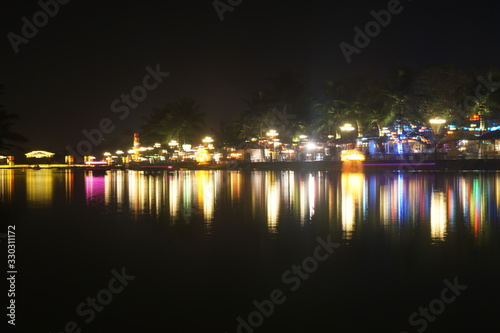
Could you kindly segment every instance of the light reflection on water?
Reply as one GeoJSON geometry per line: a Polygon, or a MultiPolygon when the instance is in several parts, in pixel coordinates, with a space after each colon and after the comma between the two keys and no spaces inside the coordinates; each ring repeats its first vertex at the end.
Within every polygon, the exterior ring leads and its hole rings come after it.
{"type": "Polygon", "coordinates": [[[264,220],[268,233],[279,233],[283,225],[293,224],[303,228],[308,224],[322,223],[342,230],[344,239],[351,239],[358,229],[370,224],[396,231],[405,227],[426,229],[433,242],[444,241],[448,234],[463,225],[476,239],[484,236],[489,230],[491,223],[498,223],[498,208],[500,204],[500,173],[464,173],[458,174],[434,173],[409,173],[379,174],[275,171],[256,171],[245,173],[234,171],[180,171],[149,174],[141,171],[109,171],[105,174],[52,170],[0,170],[0,205],[5,206],[20,206],[24,202],[28,209],[50,208],[58,205],[75,203],[83,189],[86,206],[105,208],[106,214],[129,217],[135,219],[154,218],[165,223],[190,223],[194,220],[203,221],[204,233],[213,233],[214,222],[219,211],[232,208],[242,212],[241,219],[249,219],[259,224],[264,220]]]}
{"type": "Polygon", "coordinates": [[[0,203],[3,205],[8,205],[8,206],[12,205],[12,197],[14,185],[14,170],[10,170],[8,169],[6,170],[0,170],[0,203]]]}

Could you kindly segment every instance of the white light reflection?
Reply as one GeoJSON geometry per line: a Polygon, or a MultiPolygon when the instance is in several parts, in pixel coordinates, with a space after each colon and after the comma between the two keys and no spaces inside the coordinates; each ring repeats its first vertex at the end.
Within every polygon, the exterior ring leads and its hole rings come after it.
{"type": "Polygon", "coordinates": [[[279,213],[280,203],[280,192],[279,185],[274,172],[270,172],[266,174],[266,188],[267,186],[266,194],[267,198],[266,202],[267,220],[268,231],[271,233],[276,233],[279,213]]]}
{"type": "Polygon", "coordinates": [[[430,220],[431,238],[435,241],[442,241],[445,239],[447,219],[446,200],[444,192],[432,192],[431,197],[430,216],[430,220]]]}
{"type": "Polygon", "coordinates": [[[179,213],[180,191],[180,184],[179,177],[180,179],[179,173],[176,172],[175,174],[171,176],[168,183],[169,193],[169,215],[172,217],[176,217],[179,213]]]}
{"type": "Polygon", "coordinates": [[[309,175],[308,186],[308,198],[307,198],[309,205],[309,220],[311,220],[315,212],[315,182],[316,180],[312,174],[309,175]]]}

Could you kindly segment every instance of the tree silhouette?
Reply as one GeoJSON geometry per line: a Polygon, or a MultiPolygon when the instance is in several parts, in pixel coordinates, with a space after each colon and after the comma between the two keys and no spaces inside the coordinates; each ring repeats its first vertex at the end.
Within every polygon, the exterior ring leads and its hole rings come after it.
{"type": "Polygon", "coordinates": [[[142,126],[143,135],[146,140],[151,140],[165,142],[172,140],[178,140],[183,144],[192,141],[196,135],[199,135],[205,124],[204,119],[206,114],[199,111],[200,107],[194,99],[186,98],[182,98],[175,102],[166,104],[163,108],[154,109],[152,113],[144,117],[146,124],[142,126]]]}
{"type": "MultiPolygon", "coordinates": [[[[18,149],[22,149],[16,145],[15,145],[10,142],[18,142],[20,143],[28,141],[26,137],[11,130],[12,127],[19,118],[17,114],[10,113],[5,110],[3,105],[0,105],[0,151],[5,150],[18,149]]],[[[4,86],[3,83],[0,87],[0,95],[3,95],[4,86]]]]}

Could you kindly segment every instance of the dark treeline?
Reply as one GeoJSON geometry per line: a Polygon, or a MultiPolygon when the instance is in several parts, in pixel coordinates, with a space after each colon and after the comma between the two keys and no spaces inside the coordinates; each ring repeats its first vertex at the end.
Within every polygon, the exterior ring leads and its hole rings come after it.
{"type": "MultiPolygon", "coordinates": [[[[5,109],[4,105],[0,105],[0,154],[5,154],[9,151],[13,149],[22,149],[14,143],[23,143],[28,141],[26,137],[18,133],[13,131],[12,128],[19,117],[17,114],[11,113],[5,109]]],[[[3,95],[4,90],[4,86],[2,83],[0,86],[0,95],[3,95]]]]}
{"type": "MultiPolygon", "coordinates": [[[[245,140],[262,137],[271,129],[278,131],[281,142],[290,142],[297,139],[299,135],[305,135],[319,141],[325,141],[329,138],[338,137],[342,124],[349,123],[356,127],[357,136],[378,136],[380,128],[396,124],[427,125],[431,118],[443,118],[458,127],[466,125],[469,117],[475,114],[482,115],[486,122],[500,122],[500,70],[495,67],[467,70],[448,64],[441,64],[418,69],[400,66],[392,73],[384,77],[372,75],[353,75],[339,79],[329,80],[319,87],[312,87],[304,76],[289,70],[278,71],[266,80],[268,87],[249,93],[236,117],[224,119],[221,125],[215,129],[207,128],[205,121],[207,115],[197,101],[189,98],[182,98],[154,110],[144,118],[144,124],[140,127],[141,141],[146,144],[176,140],[180,143],[198,143],[204,135],[213,135],[217,146],[237,145],[245,140]]],[[[27,139],[11,130],[17,116],[0,107],[0,150],[4,151],[15,147],[13,143],[24,143],[27,139]]],[[[129,129],[122,132],[126,137],[99,148],[107,149],[129,143],[133,130],[129,129]]]]}
{"type": "MultiPolygon", "coordinates": [[[[244,140],[261,137],[270,129],[278,130],[282,142],[290,142],[299,135],[307,135],[321,141],[338,134],[343,124],[350,123],[356,128],[358,136],[377,136],[381,127],[395,124],[426,125],[431,118],[445,118],[448,124],[453,124],[459,127],[466,124],[467,119],[474,114],[479,114],[489,121],[495,122],[500,120],[500,72],[498,68],[492,67],[479,70],[466,70],[447,64],[442,64],[416,69],[400,66],[390,75],[386,77],[355,75],[327,82],[313,95],[312,88],[304,77],[289,70],[281,70],[268,79],[270,89],[260,89],[250,94],[236,119],[226,119],[218,130],[212,130],[210,134],[215,135],[218,145],[235,145],[244,140]]],[[[181,99],[153,112],[145,118],[145,123],[142,127],[142,138],[164,142],[174,139],[183,142],[197,140],[204,125],[205,114],[200,111],[200,106],[192,99],[181,99]]]]}

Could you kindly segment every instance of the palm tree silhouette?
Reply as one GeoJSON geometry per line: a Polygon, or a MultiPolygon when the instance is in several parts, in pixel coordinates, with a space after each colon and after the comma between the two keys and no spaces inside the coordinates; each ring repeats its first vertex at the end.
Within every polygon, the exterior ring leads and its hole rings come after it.
{"type": "Polygon", "coordinates": [[[163,141],[174,140],[181,141],[183,144],[193,139],[194,136],[200,133],[205,124],[204,119],[206,115],[204,112],[200,112],[200,107],[194,99],[186,98],[182,98],[175,102],[166,104],[163,108],[154,109],[152,113],[144,117],[146,123],[142,127],[145,138],[163,141]]]}
{"type": "MultiPolygon", "coordinates": [[[[17,114],[10,113],[5,110],[3,105],[0,105],[0,151],[13,149],[15,148],[19,149],[21,148],[9,142],[28,142],[27,138],[20,134],[12,131],[11,128],[19,118],[17,114]]],[[[3,83],[0,87],[0,95],[3,95],[4,86],[3,83]]]]}

